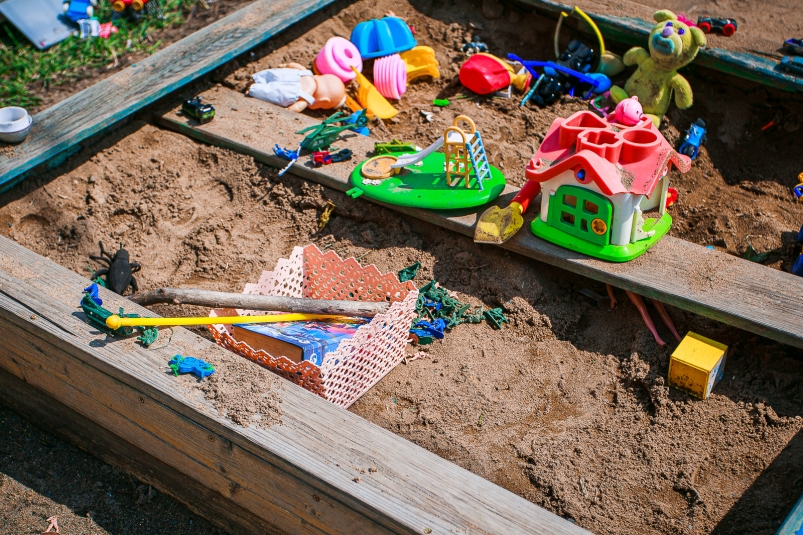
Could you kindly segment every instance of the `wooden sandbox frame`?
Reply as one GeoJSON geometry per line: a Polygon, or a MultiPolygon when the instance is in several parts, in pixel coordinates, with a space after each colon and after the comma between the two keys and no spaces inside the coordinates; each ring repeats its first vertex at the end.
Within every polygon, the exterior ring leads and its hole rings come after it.
{"type": "MultiPolygon", "coordinates": [[[[197,408],[197,400],[189,400],[160,369],[175,352],[225,351],[183,329],[177,330],[168,349],[149,351],[129,343],[104,343],[104,337],[84,322],[77,307],[86,279],[0,236],[0,369],[0,400],[110,464],[117,465],[189,506],[192,510],[233,533],[530,533],[568,535],[588,532],[479,477],[290,383],[283,391],[283,423],[264,430],[241,427],[197,408]],[[355,467],[378,467],[378,471],[355,482],[355,467]]],[[[35,116],[35,128],[28,140],[0,162],[0,190],[9,188],[33,172],[55,166],[138,111],[330,4],[332,0],[260,0],[35,116]]],[[[724,256],[678,239],[670,242],[676,251],[656,269],[657,260],[615,267],[571,253],[522,232],[505,248],[798,347],[803,347],[803,280],[754,264],[727,274],[721,290],[693,287],[685,275],[686,267],[724,256]]],[[[157,122],[197,138],[248,154],[272,165],[285,165],[260,146],[217,136],[212,130],[194,127],[168,114],[157,122]]],[[[403,213],[466,235],[472,235],[477,212],[448,214],[393,207],[403,213]]],[[[340,191],[347,189],[345,178],[325,170],[317,171],[298,165],[292,172],[340,191]]],[[[103,291],[109,309],[120,306],[148,317],[153,313],[103,291]]],[[[251,98],[248,106],[265,106],[251,98]]],[[[505,199],[516,193],[509,187],[505,199]]]]}

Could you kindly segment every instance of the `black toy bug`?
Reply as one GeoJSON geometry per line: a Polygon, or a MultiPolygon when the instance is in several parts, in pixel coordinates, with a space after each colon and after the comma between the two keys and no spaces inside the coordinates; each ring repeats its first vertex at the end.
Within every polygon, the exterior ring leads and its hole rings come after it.
{"type": "Polygon", "coordinates": [[[99,242],[100,250],[100,256],[93,255],[89,255],[90,259],[101,262],[106,263],[108,267],[95,271],[91,277],[93,280],[97,277],[105,275],[106,287],[122,296],[130,285],[133,293],[138,291],[138,285],[133,273],[137,272],[141,269],[141,265],[137,262],[131,262],[128,251],[120,244],[120,248],[113,256],[104,250],[102,242],[99,242]]]}

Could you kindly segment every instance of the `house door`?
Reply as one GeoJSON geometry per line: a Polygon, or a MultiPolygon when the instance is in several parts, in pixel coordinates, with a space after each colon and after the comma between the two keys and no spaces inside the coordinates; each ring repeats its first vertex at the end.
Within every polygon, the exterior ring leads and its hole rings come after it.
{"type": "Polygon", "coordinates": [[[548,216],[548,224],[558,229],[592,243],[604,246],[609,244],[610,230],[613,212],[613,205],[605,196],[582,187],[569,185],[559,187],[550,202],[548,216]]]}

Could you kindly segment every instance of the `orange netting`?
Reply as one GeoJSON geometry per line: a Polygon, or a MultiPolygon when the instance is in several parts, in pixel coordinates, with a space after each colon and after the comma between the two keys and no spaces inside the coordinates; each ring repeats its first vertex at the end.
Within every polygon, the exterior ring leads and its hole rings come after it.
{"type": "MultiPolygon", "coordinates": [[[[218,344],[266,367],[275,373],[337,404],[347,408],[399,363],[403,359],[410,326],[414,318],[418,291],[412,282],[401,283],[393,272],[382,275],[374,265],[363,267],[353,258],[341,259],[333,250],[323,254],[314,244],[303,248],[295,247],[289,259],[279,259],[275,271],[264,271],[258,283],[245,285],[244,293],[320,299],[336,299],[366,301],[389,301],[391,305],[386,313],[377,315],[371,322],[360,327],[352,338],[341,342],[337,350],[326,354],[320,367],[305,361],[296,363],[283,356],[273,356],[262,350],[256,350],[232,337],[230,325],[211,325],[210,330],[218,344]]],[[[210,316],[263,314],[264,311],[220,309],[211,311],[210,316]]]]}

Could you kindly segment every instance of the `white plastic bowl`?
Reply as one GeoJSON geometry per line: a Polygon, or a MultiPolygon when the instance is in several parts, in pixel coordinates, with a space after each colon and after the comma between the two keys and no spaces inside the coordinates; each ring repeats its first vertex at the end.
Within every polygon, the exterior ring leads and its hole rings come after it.
{"type": "Polygon", "coordinates": [[[16,107],[8,107],[0,109],[0,141],[8,143],[15,143],[23,141],[27,136],[30,130],[33,120],[24,108],[16,107]]]}

